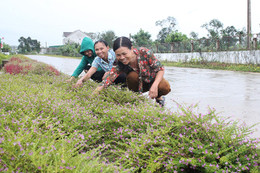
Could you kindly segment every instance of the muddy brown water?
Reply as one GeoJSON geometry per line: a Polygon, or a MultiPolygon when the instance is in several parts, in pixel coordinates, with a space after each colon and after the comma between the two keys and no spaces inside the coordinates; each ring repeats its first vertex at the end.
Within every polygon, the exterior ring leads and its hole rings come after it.
{"type": "MultiPolygon", "coordinates": [[[[188,68],[166,67],[165,76],[164,76],[170,83],[172,90],[166,97],[166,107],[173,111],[177,110],[177,104],[179,104],[186,107],[192,105],[197,105],[197,107],[193,108],[195,112],[205,114],[211,109],[215,109],[220,116],[228,117],[232,120],[240,121],[241,125],[244,123],[250,126],[256,123],[260,123],[260,75],[259,73],[239,72],[216,70],[202,69],[188,68]]],[[[33,55],[27,55],[27,57],[52,65],[59,70],[64,73],[71,75],[79,63],[80,59],[72,59],[43,56],[33,55]]],[[[251,136],[256,137],[260,137],[260,124],[259,124],[254,127],[255,131],[251,136]]]]}

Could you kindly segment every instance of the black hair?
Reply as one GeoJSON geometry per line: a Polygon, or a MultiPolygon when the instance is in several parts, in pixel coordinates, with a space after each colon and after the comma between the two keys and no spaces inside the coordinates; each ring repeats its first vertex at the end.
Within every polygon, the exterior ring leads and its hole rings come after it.
{"type": "Polygon", "coordinates": [[[99,43],[103,43],[107,48],[108,44],[105,40],[99,39],[101,40],[99,40],[94,43],[94,48],[96,44],[99,43]]]}
{"type": "Polygon", "coordinates": [[[132,43],[130,39],[126,37],[122,36],[124,37],[118,37],[114,42],[113,46],[113,50],[115,51],[119,48],[122,47],[126,47],[130,49],[132,48],[132,43]]]}

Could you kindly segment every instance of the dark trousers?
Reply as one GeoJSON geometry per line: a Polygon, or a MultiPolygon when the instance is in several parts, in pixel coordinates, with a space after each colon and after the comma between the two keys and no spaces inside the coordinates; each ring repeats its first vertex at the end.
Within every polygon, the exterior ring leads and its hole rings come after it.
{"type": "MultiPolygon", "coordinates": [[[[106,72],[102,70],[100,71],[96,71],[91,77],[91,79],[97,82],[102,82],[102,78],[105,73],[106,72]]],[[[92,67],[89,65],[88,65],[84,68],[84,70],[88,70],[92,67]]]]}
{"type": "MultiPolygon", "coordinates": [[[[131,91],[138,92],[139,82],[139,74],[134,71],[132,71],[126,76],[126,80],[127,86],[131,91]]],[[[157,98],[161,97],[163,95],[167,95],[171,90],[169,82],[163,78],[161,82],[159,83],[158,88],[158,94],[157,98]]],[[[153,83],[153,81],[150,83],[143,82],[143,92],[146,92],[150,90],[151,86],[153,83]]]]}

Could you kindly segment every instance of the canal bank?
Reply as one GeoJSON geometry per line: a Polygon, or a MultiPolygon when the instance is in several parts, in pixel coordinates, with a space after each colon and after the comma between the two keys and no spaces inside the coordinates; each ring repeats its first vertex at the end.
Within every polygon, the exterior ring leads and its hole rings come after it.
{"type": "MultiPolygon", "coordinates": [[[[238,120],[244,122],[248,125],[252,125],[260,122],[260,74],[258,73],[238,72],[215,70],[171,67],[166,67],[165,78],[171,83],[172,91],[166,96],[166,107],[174,112],[177,108],[178,104],[184,106],[197,105],[197,107],[194,111],[204,114],[208,112],[209,108],[215,109],[218,114],[225,117],[229,117],[234,120],[238,120]]],[[[71,75],[79,63],[80,59],[75,59],[59,58],[46,56],[28,55],[27,57],[52,65],[59,70],[64,73],[71,75]]],[[[256,126],[257,133],[256,131],[252,136],[260,137],[260,124],[256,126]]]]}

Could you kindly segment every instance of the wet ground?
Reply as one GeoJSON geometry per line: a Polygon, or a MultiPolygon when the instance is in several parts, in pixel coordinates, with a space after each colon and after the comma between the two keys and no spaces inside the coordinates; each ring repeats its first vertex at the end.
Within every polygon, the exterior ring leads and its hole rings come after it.
{"type": "MultiPolygon", "coordinates": [[[[185,106],[194,105],[198,105],[195,111],[203,114],[207,113],[209,108],[214,109],[222,116],[229,117],[234,120],[238,120],[244,122],[248,125],[252,125],[256,123],[260,123],[260,74],[258,73],[237,72],[216,70],[186,68],[166,67],[165,78],[170,82],[172,90],[166,97],[166,107],[173,111],[177,109],[177,103],[185,106]]],[[[27,57],[52,65],[62,72],[71,75],[79,63],[79,59],[56,58],[54,57],[31,55],[27,57]]],[[[255,127],[256,131],[252,136],[256,137],[260,137],[260,124],[255,127]]]]}

